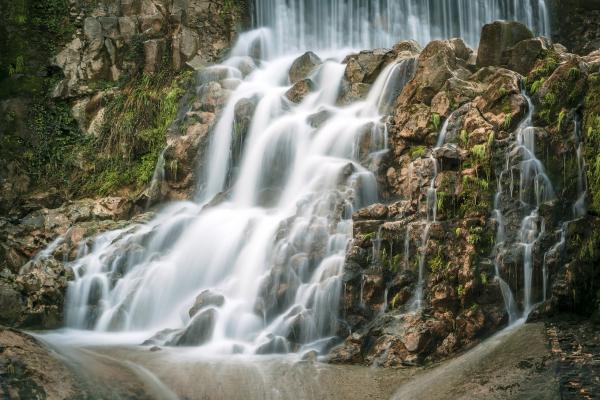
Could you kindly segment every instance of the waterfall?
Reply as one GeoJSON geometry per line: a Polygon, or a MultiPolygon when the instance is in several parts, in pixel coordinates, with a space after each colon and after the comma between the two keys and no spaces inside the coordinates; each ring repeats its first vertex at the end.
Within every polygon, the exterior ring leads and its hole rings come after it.
{"type": "Polygon", "coordinates": [[[470,46],[477,46],[481,27],[486,23],[501,19],[519,21],[527,25],[540,35],[549,36],[550,31],[549,14],[545,0],[332,0],[328,1],[316,0],[254,0],[253,22],[256,27],[270,27],[276,40],[275,47],[279,53],[290,49],[339,48],[347,47],[362,48],[389,47],[401,39],[415,39],[423,45],[434,39],[457,37],[462,37],[470,46]]]}
{"type": "Polygon", "coordinates": [[[205,86],[219,79],[238,80],[239,84],[225,106],[213,131],[196,201],[170,204],[148,223],[100,235],[89,248],[84,248],[73,266],[76,279],[69,287],[66,312],[68,327],[103,332],[143,332],[157,344],[202,346],[204,354],[259,353],[277,353],[293,351],[324,350],[337,330],[337,316],[346,248],[352,236],[352,211],[377,201],[376,179],[368,164],[387,152],[387,130],[382,118],[414,71],[415,59],[391,62],[372,86],[366,99],[342,108],[336,105],[345,68],[341,61],[347,52],[323,52],[325,61],[310,74],[317,88],[296,105],[284,96],[289,89],[288,72],[298,53],[256,62],[260,66],[244,79],[238,69],[239,61],[250,56],[269,57],[270,37],[263,29],[242,35],[230,58],[221,65],[206,69],[199,75],[197,92],[201,94],[205,86]],[[243,143],[234,143],[235,105],[243,99],[257,99],[254,115],[243,143]],[[325,111],[326,119],[316,127],[309,121],[325,111]],[[215,205],[212,198],[225,191],[226,199],[215,205]],[[232,155],[232,146],[241,146],[240,154],[232,155]],[[254,44],[258,37],[261,43],[259,52],[254,44]],[[231,173],[236,156],[236,174],[231,173]]]}
{"type": "MultiPolygon", "coordinates": [[[[102,234],[83,246],[72,265],[75,277],[67,292],[66,319],[69,329],[124,334],[134,332],[162,345],[200,346],[205,354],[255,354],[327,350],[338,330],[338,313],[347,244],[352,238],[352,211],[377,201],[377,182],[371,166],[387,152],[387,129],[385,120],[402,88],[415,75],[416,59],[391,60],[373,84],[366,99],[341,108],[336,102],[342,86],[348,48],[388,47],[402,39],[415,39],[424,44],[431,39],[458,36],[475,45],[482,25],[496,19],[516,19],[547,35],[549,27],[545,1],[499,0],[255,0],[253,16],[256,29],[241,35],[226,61],[220,65],[207,68],[198,75],[197,92],[200,97],[209,85],[236,82],[213,130],[193,201],[170,203],[149,222],[102,234]],[[309,47],[325,60],[309,74],[315,88],[296,104],[288,99],[290,65],[309,47]],[[255,110],[243,141],[236,137],[236,103],[256,99],[255,110]],[[242,64],[250,60],[254,71],[242,73],[242,64]],[[318,114],[321,123],[312,124],[318,114]]],[[[521,164],[521,200],[527,210],[519,236],[526,253],[524,264],[530,269],[532,247],[538,233],[537,207],[550,193],[540,164],[533,154],[533,135],[528,128],[532,113],[517,134],[516,145],[527,158],[521,164]],[[532,185],[536,188],[533,200],[528,194],[532,185]]],[[[437,159],[432,155],[433,176],[427,194],[427,210],[419,253],[419,280],[413,304],[418,308],[422,304],[426,250],[431,224],[436,222],[436,193],[437,159]]],[[[151,192],[159,191],[164,172],[163,156],[153,179],[151,192]]],[[[411,226],[406,226],[406,265],[408,269],[411,226]]],[[[440,133],[438,147],[443,146],[449,117],[440,133]]],[[[527,292],[525,305],[529,310],[532,296],[527,292]]],[[[386,311],[387,289],[381,312],[386,311]]]]}

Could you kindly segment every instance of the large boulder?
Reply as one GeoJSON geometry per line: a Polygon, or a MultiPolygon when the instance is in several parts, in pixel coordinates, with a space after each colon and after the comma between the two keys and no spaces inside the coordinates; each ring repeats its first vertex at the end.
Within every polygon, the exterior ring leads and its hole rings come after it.
{"type": "Polygon", "coordinates": [[[294,61],[290,69],[289,74],[289,79],[292,84],[294,84],[308,77],[318,66],[322,64],[322,60],[314,53],[309,51],[294,61]]]}
{"type": "Polygon", "coordinates": [[[480,40],[477,57],[477,66],[481,67],[502,65],[504,52],[521,41],[534,38],[533,33],[524,25],[518,22],[512,21],[496,21],[492,23],[484,25],[480,40]]]}
{"type": "MultiPolygon", "coordinates": [[[[455,43],[447,41],[436,40],[429,43],[419,55],[417,69],[414,78],[406,85],[398,99],[398,104],[410,104],[416,102],[421,102],[426,104],[430,104],[432,99],[448,80],[456,75],[461,66],[457,58],[455,50],[458,48],[455,43]]],[[[464,49],[459,48],[459,51],[463,57],[464,49]]]]}

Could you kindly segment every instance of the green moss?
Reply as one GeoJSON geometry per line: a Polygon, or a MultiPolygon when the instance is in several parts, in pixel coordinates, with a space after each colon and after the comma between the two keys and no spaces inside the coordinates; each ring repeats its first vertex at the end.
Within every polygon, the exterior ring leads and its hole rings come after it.
{"type": "Polygon", "coordinates": [[[469,135],[467,131],[463,129],[464,130],[461,130],[459,139],[462,146],[465,147],[468,145],[469,137],[469,135]]]}
{"type": "Polygon", "coordinates": [[[457,296],[461,299],[463,299],[465,295],[465,290],[464,285],[460,284],[457,288],[457,296]]]}
{"type": "Polygon", "coordinates": [[[426,147],[422,145],[418,145],[411,148],[411,153],[410,151],[411,159],[415,160],[424,156],[426,152],[426,147]]]}
{"type": "Polygon", "coordinates": [[[557,123],[557,129],[560,131],[562,127],[562,124],[566,115],[566,113],[564,109],[562,109],[559,114],[558,116],[557,123]]]}
{"type": "Polygon", "coordinates": [[[437,113],[432,113],[431,118],[431,123],[433,127],[436,131],[439,131],[441,124],[441,118],[439,114],[437,113]]]}
{"type": "Polygon", "coordinates": [[[512,124],[512,114],[510,113],[505,113],[504,116],[504,129],[509,130],[512,124]]]}
{"type": "Polygon", "coordinates": [[[531,71],[527,78],[527,84],[531,83],[531,85],[527,87],[528,91],[533,94],[539,89],[544,82],[546,78],[550,76],[559,65],[558,56],[551,50],[545,52],[543,56],[543,60],[539,61],[537,67],[531,71]]]}
{"type": "Polygon", "coordinates": [[[543,77],[539,79],[535,81],[534,81],[530,87],[530,92],[531,94],[535,94],[543,84],[544,83],[546,78],[544,77],[543,77]]]}

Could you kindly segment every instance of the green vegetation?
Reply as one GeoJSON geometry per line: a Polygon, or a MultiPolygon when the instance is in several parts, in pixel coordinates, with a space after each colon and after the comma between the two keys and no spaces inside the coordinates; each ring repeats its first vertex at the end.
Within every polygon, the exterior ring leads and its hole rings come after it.
{"type": "Polygon", "coordinates": [[[541,86],[545,81],[546,78],[550,76],[559,65],[558,57],[551,49],[545,52],[542,60],[538,61],[537,67],[533,70],[532,70],[527,78],[527,84],[531,83],[531,85],[527,87],[528,91],[533,94],[537,92],[541,86]]]}
{"type": "Polygon", "coordinates": [[[559,114],[558,116],[557,123],[557,129],[560,131],[562,127],[562,124],[566,115],[566,113],[564,109],[562,109],[559,114]]]}
{"type": "Polygon", "coordinates": [[[410,151],[411,159],[414,160],[420,158],[424,156],[426,152],[427,147],[423,145],[419,145],[411,148],[411,153],[410,151]]]}
{"type": "Polygon", "coordinates": [[[512,124],[512,114],[510,113],[505,113],[504,116],[504,127],[506,130],[510,129],[510,128],[512,124]]]}
{"type": "Polygon", "coordinates": [[[457,288],[457,296],[461,299],[463,299],[465,295],[465,289],[463,284],[459,284],[459,286],[457,288]]]}
{"type": "Polygon", "coordinates": [[[436,255],[428,260],[428,265],[432,273],[436,273],[441,272],[449,266],[447,261],[445,257],[445,253],[443,252],[441,246],[438,250],[436,255]]]}
{"type": "Polygon", "coordinates": [[[431,123],[435,130],[435,131],[439,131],[441,124],[441,118],[439,114],[437,113],[432,113],[431,118],[431,123]]]}
{"type": "Polygon", "coordinates": [[[49,67],[48,61],[60,45],[66,42],[74,31],[74,27],[69,20],[69,7],[68,0],[14,0],[5,2],[0,5],[0,70],[0,98],[5,98],[13,96],[44,96],[47,90],[55,80],[49,67]]]}
{"type": "Polygon", "coordinates": [[[590,209],[596,213],[600,213],[600,152],[597,150],[600,149],[600,73],[596,73],[589,76],[588,81],[589,87],[588,92],[584,100],[584,108],[585,158],[588,166],[587,175],[591,201],[590,209]]]}
{"type": "Polygon", "coordinates": [[[459,139],[462,146],[465,147],[468,145],[469,135],[467,131],[463,129],[464,130],[461,130],[459,139]]]}
{"type": "Polygon", "coordinates": [[[530,90],[531,94],[535,94],[544,83],[546,79],[546,78],[543,77],[539,79],[535,81],[534,81],[530,87],[530,90]]]}
{"type": "Polygon", "coordinates": [[[180,83],[185,80],[186,76],[181,76],[177,79],[168,71],[151,76],[144,75],[130,83],[107,104],[105,122],[101,133],[92,146],[84,149],[93,161],[92,169],[97,172],[94,179],[88,180],[85,184],[86,191],[106,194],[124,186],[132,186],[139,189],[151,180],[159,156],[166,143],[166,133],[177,112],[179,99],[183,93],[180,83]]]}

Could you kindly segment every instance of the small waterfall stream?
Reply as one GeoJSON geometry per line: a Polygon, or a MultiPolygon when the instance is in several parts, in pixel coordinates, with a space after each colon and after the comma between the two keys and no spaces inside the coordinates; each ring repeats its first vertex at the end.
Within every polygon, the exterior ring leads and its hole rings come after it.
{"type": "Polygon", "coordinates": [[[494,209],[492,216],[497,226],[496,234],[495,261],[496,278],[500,284],[511,323],[522,317],[527,317],[534,305],[534,299],[532,295],[532,281],[534,261],[534,247],[538,240],[544,233],[544,219],[540,217],[539,212],[540,206],[555,199],[555,195],[553,187],[542,163],[536,156],[535,149],[536,130],[532,122],[534,110],[533,102],[524,91],[521,95],[527,100],[527,113],[513,134],[513,141],[507,151],[505,166],[498,176],[498,187],[494,202],[494,209]],[[517,310],[517,305],[514,296],[499,269],[505,255],[519,248],[523,279],[522,286],[523,291],[521,311],[517,310]],[[510,202],[516,207],[521,217],[515,243],[507,234],[507,222],[503,212],[510,202]],[[516,195],[514,186],[515,174],[518,178],[518,186],[516,195]]]}

